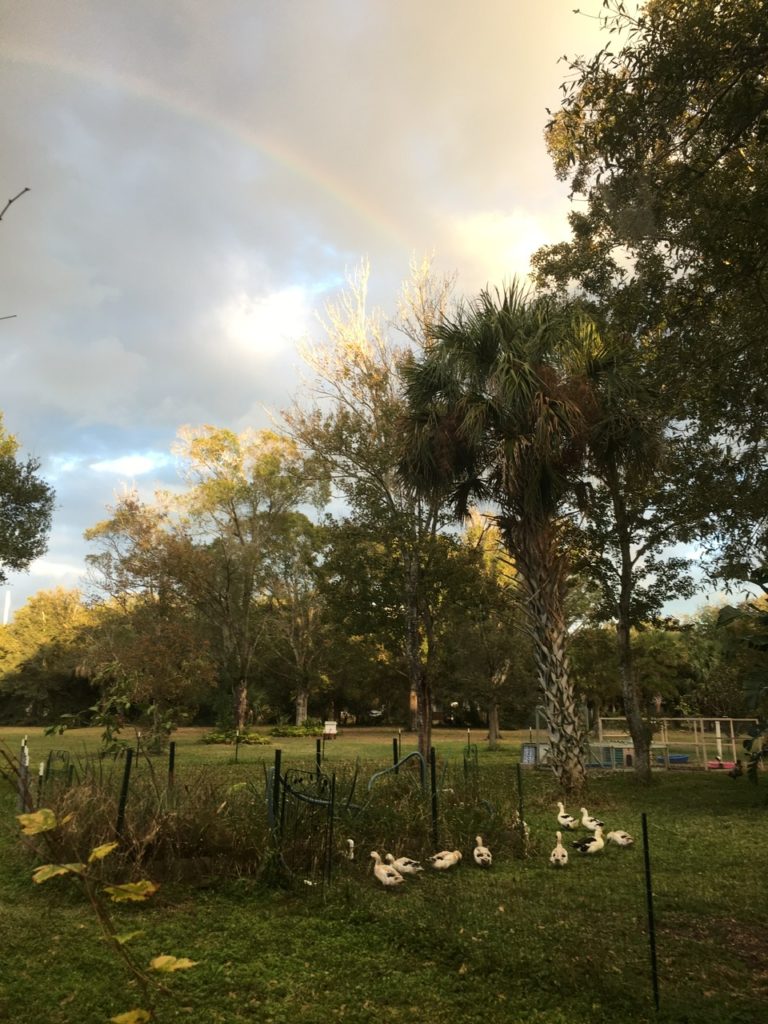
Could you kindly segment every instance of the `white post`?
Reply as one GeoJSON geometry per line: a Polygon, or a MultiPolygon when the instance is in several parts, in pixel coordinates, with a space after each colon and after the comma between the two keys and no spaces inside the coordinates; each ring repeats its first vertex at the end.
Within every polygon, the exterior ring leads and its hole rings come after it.
{"type": "Polygon", "coordinates": [[[21,745],[19,763],[19,807],[22,812],[28,811],[28,778],[29,760],[28,737],[25,735],[22,740],[21,745]]]}
{"type": "Polygon", "coordinates": [[[720,759],[722,759],[722,744],[721,729],[720,720],[716,718],[715,723],[715,733],[717,754],[720,759]]]}
{"type": "Polygon", "coordinates": [[[737,755],[735,739],[734,726],[732,717],[729,720],[730,737],[732,752],[733,759],[734,763],[738,760],[737,755]]]}
{"type": "Polygon", "coordinates": [[[602,716],[598,716],[598,743],[600,746],[603,742],[603,720],[602,716]]]}

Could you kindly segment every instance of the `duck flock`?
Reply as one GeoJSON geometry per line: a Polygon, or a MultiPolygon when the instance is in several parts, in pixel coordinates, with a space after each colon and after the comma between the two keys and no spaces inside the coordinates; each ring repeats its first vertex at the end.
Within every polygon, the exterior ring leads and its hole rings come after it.
{"type": "MultiPolygon", "coordinates": [[[[549,862],[553,867],[562,868],[568,865],[569,853],[562,841],[563,833],[584,829],[588,834],[569,843],[580,855],[589,856],[603,852],[608,842],[621,847],[633,846],[633,837],[621,828],[605,832],[605,823],[593,815],[584,806],[580,810],[580,819],[568,814],[563,802],[558,802],[557,824],[561,827],[555,832],[556,844],[549,856],[549,862]]],[[[389,852],[383,859],[378,851],[371,851],[374,876],[382,885],[390,887],[402,884],[408,876],[416,876],[424,871],[424,866],[418,861],[406,856],[396,857],[389,852]]],[[[433,870],[446,871],[458,866],[462,859],[461,850],[442,850],[427,859],[433,870]]],[[[483,869],[491,868],[493,861],[491,850],[483,843],[482,836],[477,835],[472,855],[473,863],[483,869]]],[[[347,855],[348,859],[354,859],[354,841],[349,838],[347,855]]]]}

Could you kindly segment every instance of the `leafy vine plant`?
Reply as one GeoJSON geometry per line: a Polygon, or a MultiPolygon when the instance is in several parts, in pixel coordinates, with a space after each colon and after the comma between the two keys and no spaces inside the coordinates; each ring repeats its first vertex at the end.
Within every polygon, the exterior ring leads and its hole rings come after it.
{"type": "MultiPolygon", "coordinates": [[[[135,1008],[110,1018],[111,1024],[143,1024],[155,1020],[154,997],[155,993],[170,994],[169,990],[153,975],[169,974],[195,967],[197,962],[188,958],[163,955],[155,957],[143,968],[127,946],[133,940],[144,933],[138,930],[119,933],[112,916],[111,903],[144,902],[157,891],[158,886],[150,880],[118,884],[107,884],[97,875],[97,865],[119,847],[119,842],[108,842],[92,849],[85,863],[50,863],[39,866],[32,872],[33,883],[40,884],[58,876],[71,875],[80,885],[95,915],[108,946],[136,980],[142,992],[145,1008],[135,1008]]],[[[23,837],[31,837],[51,833],[69,820],[72,815],[67,815],[58,822],[52,810],[44,808],[31,813],[17,815],[23,837]]]]}

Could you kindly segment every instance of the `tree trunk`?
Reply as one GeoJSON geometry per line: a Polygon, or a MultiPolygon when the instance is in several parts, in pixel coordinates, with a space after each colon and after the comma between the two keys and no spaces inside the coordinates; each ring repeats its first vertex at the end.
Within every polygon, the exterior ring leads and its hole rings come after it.
{"type": "Polygon", "coordinates": [[[411,679],[409,694],[409,728],[411,732],[417,732],[419,727],[418,693],[416,683],[411,679]]]}
{"type": "Polygon", "coordinates": [[[650,726],[643,718],[639,690],[633,664],[630,632],[631,624],[631,597],[633,586],[632,572],[631,531],[617,469],[612,467],[607,477],[613,505],[620,550],[620,585],[617,624],[617,645],[624,711],[634,748],[634,770],[638,778],[647,785],[651,780],[650,750],[652,733],[650,726]]]}
{"type": "Polygon", "coordinates": [[[432,727],[432,695],[430,686],[425,672],[422,672],[417,694],[418,700],[418,750],[427,762],[430,755],[432,727]]]}
{"type": "Polygon", "coordinates": [[[234,697],[234,720],[235,728],[243,732],[246,723],[247,703],[247,682],[241,679],[236,686],[234,697]]]}
{"type": "Polygon", "coordinates": [[[617,625],[617,637],[620,673],[624,711],[633,744],[633,767],[638,778],[647,785],[651,780],[651,750],[652,730],[647,721],[643,718],[638,687],[633,664],[628,616],[620,615],[617,625]]]}
{"type": "Polygon", "coordinates": [[[425,759],[429,757],[431,742],[432,720],[432,694],[428,666],[424,664],[422,619],[419,604],[419,567],[417,559],[411,555],[408,566],[408,597],[406,609],[406,629],[407,658],[412,696],[416,694],[416,726],[418,733],[418,749],[425,759]]]}
{"type": "Polygon", "coordinates": [[[295,726],[301,726],[306,722],[308,707],[309,691],[307,686],[303,685],[299,689],[296,694],[294,702],[295,712],[295,726]]]}
{"type": "Polygon", "coordinates": [[[543,698],[543,710],[548,732],[551,766],[564,794],[577,794],[586,782],[584,726],[579,716],[566,653],[567,631],[563,606],[566,566],[565,558],[556,550],[556,538],[551,531],[542,531],[533,536],[529,533],[516,552],[528,600],[528,609],[531,622],[538,679],[543,698]]]}
{"type": "Polygon", "coordinates": [[[499,709],[496,699],[492,697],[487,709],[488,719],[488,745],[491,750],[497,749],[500,738],[499,709]]]}

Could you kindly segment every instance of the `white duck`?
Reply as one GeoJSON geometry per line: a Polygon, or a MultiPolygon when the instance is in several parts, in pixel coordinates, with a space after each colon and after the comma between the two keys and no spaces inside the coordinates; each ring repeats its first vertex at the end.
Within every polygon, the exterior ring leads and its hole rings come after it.
{"type": "Polygon", "coordinates": [[[573,830],[578,823],[576,818],[569,814],[565,810],[564,803],[559,801],[558,804],[559,812],[557,816],[557,820],[560,826],[565,830],[573,830]]]}
{"type": "Polygon", "coordinates": [[[572,846],[577,849],[582,853],[591,855],[602,851],[605,845],[602,828],[599,824],[595,829],[594,834],[573,842],[572,846]]]}
{"type": "Polygon", "coordinates": [[[490,850],[487,846],[483,845],[482,837],[478,835],[476,838],[476,845],[473,851],[473,857],[476,864],[481,867],[486,868],[492,866],[492,855],[490,850]]]}
{"type": "Polygon", "coordinates": [[[344,855],[348,860],[353,861],[355,858],[355,843],[353,839],[350,838],[346,840],[347,848],[344,855]]]}
{"type": "Polygon", "coordinates": [[[602,829],[604,826],[604,822],[589,814],[588,810],[584,806],[581,809],[581,825],[594,833],[598,827],[602,829]]]}
{"type": "Polygon", "coordinates": [[[396,870],[392,866],[382,863],[380,855],[377,851],[372,851],[370,855],[374,860],[374,873],[376,878],[385,886],[394,886],[404,882],[403,876],[396,870]]]}
{"type": "Polygon", "coordinates": [[[625,847],[633,845],[634,841],[633,837],[623,830],[616,830],[608,832],[606,837],[608,841],[615,843],[616,845],[625,847]]]}
{"type": "Polygon", "coordinates": [[[440,870],[447,870],[459,863],[462,858],[462,853],[458,850],[452,851],[442,851],[434,855],[429,858],[430,862],[435,869],[440,870]]]}
{"type": "Polygon", "coordinates": [[[422,866],[419,862],[404,856],[396,859],[391,853],[385,856],[385,860],[401,875],[417,875],[424,870],[422,866]]]}
{"type": "Polygon", "coordinates": [[[568,852],[562,845],[562,833],[557,830],[556,835],[557,844],[552,851],[549,858],[550,864],[556,867],[563,867],[567,865],[568,861],[568,852]]]}

